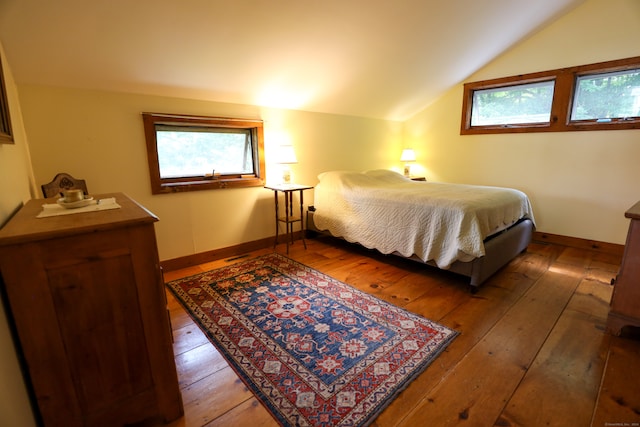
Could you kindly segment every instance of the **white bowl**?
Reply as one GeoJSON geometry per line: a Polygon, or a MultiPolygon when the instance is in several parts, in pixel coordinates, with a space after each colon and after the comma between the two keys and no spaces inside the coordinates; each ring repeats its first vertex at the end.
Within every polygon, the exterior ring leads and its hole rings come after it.
{"type": "Polygon", "coordinates": [[[81,200],[73,202],[66,202],[64,198],[61,198],[57,200],[58,205],[68,209],[80,208],[81,207],[87,206],[92,203],[94,197],[86,196],[83,200],[81,200]]]}

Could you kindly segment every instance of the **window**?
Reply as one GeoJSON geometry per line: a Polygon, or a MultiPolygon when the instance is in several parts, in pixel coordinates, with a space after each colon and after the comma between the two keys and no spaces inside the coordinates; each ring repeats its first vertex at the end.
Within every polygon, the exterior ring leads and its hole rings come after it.
{"type": "Polygon", "coordinates": [[[509,125],[516,124],[548,124],[550,120],[551,107],[554,89],[554,81],[544,81],[546,82],[530,83],[498,88],[477,90],[473,92],[473,107],[471,121],[471,126],[509,125]]]}
{"type": "Polygon", "coordinates": [[[265,173],[263,131],[262,121],[238,119],[143,113],[143,119],[147,149],[150,175],[153,194],[214,189],[263,186],[265,173]]]}
{"type": "Polygon", "coordinates": [[[640,129],[640,57],[621,60],[484,81],[464,84],[464,90],[461,134],[470,134],[589,130],[640,129]]]}
{"type": "Polygon", "coordinates": [[[614,120],[625,120],[640,117],[640,68],[627,71],[582,75],[577,78],[576,89],[571,116],[571,121],[590,120],[601,122],[608,122],[614,120]]]}

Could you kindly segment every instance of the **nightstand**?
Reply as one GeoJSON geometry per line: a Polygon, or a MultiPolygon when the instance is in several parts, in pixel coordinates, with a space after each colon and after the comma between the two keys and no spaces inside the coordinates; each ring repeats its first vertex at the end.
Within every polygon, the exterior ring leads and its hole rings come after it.
{"type": "Polygon", "coordinates": [[[264,188],[274,191],[275,209],[275,223],[276,231],[274,243],[274,248],[278,244],[279,230],[279,223],[285,223],[286,254],[289,254],[289,245],[293,243],[293,227],[296,222],[300,222],[300,228],[303,244],[306,250],[306,243],[304,239],[303,206],[303,192],[314,187],[310,186],[295,184],[279,184],[277,185],[267,185],[264,188]],[[294,191],[299,193],[299,216],[294,215],[293,196],[294,191]],[[279,208],[279,191],[284,194],[285,215],[280,217],[279,208]]]}
{"type": "Polygon", "coordinates": [[[410,179],[414,181],[426,181],[426,177],[416,176],[411,176],[410,179]]]}

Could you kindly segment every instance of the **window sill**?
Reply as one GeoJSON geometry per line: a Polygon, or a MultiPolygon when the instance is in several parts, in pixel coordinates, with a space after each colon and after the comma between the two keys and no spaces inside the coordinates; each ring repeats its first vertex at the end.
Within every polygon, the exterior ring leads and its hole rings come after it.
{"type": "Polygon", "coordinates": [[[256,177],[251,178],[206,179],[181,182],[163,183],[158,187],[153,188],[152,194],[166,194],[183,192],[225,189],[255,187],[264,187],[264,180],[256,177]]]}

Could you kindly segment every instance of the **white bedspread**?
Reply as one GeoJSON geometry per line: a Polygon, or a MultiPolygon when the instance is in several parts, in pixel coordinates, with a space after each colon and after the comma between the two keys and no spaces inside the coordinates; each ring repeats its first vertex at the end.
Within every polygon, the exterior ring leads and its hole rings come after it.
{"type": "Polygon", "coordinates": [[[534,219],[529,199],[523,192],[513,189],[494,187],[412,181],[400,174],[387,170],[374,170],[365,172],[332,171],[318,175],[319,182],[314,191],[314,223],[319,230],[327,230],[333,235],[351,242],[356,242],[370,249],[374,248],[385,254],[397,252],[406,257],[416,255],[424,261],[434,261],[439,268],[446,269],[456,260],[465,262],[484,255],[484,238],[507,228],[522,218],[534,219]]]}

